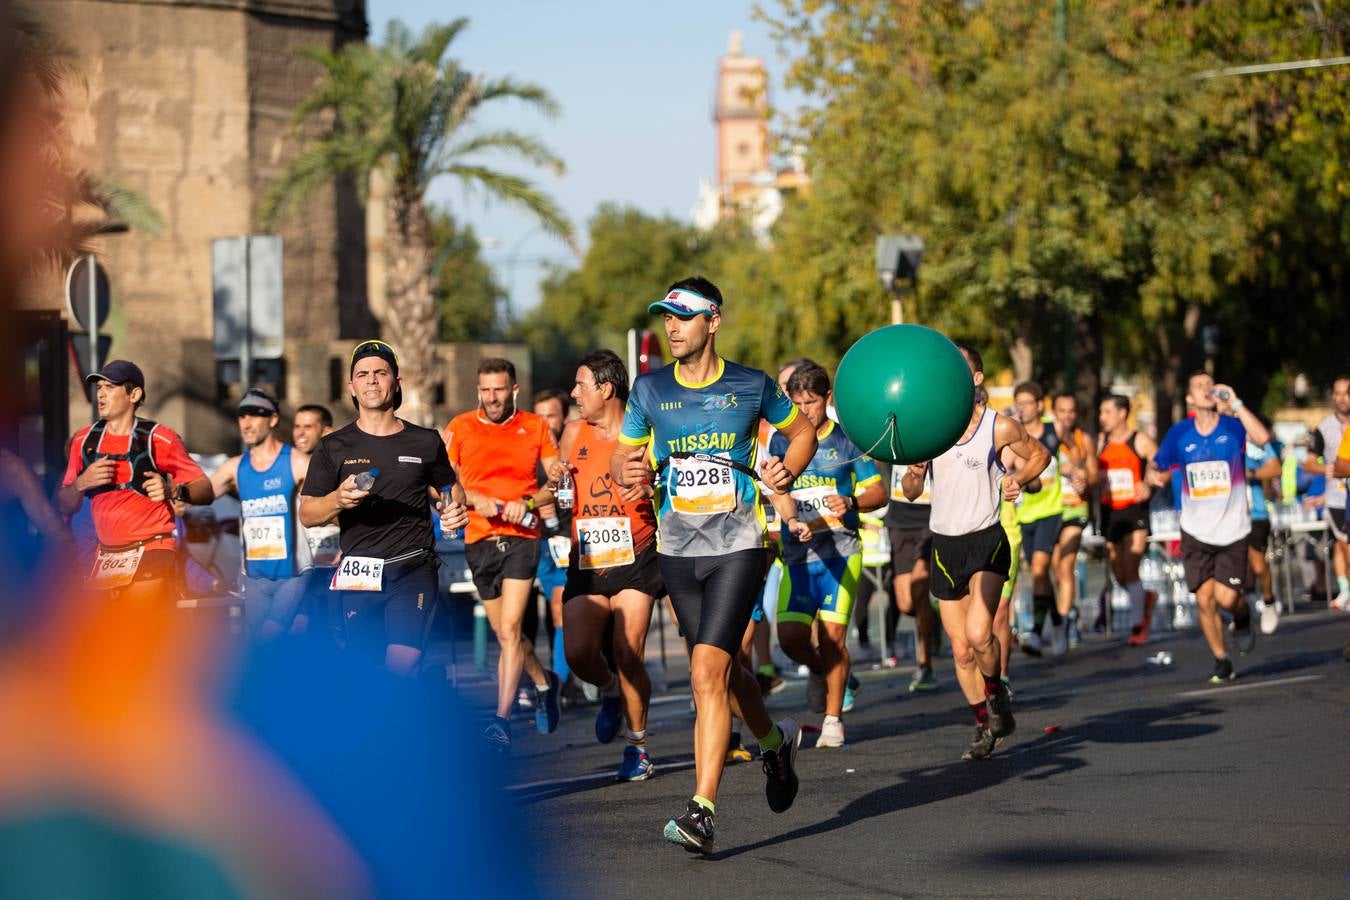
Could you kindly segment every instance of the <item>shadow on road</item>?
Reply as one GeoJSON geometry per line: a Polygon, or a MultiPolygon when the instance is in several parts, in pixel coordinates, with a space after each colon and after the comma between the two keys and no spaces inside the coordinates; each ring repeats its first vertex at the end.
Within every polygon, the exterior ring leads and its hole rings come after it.
{"type": "Polygon", "coordinates": [[[1060,731],[1038,735],[1031,741],[1013,742],[987,761],[978,763],[960,761],[938,766],[922,767],[901,772],[898,783],[872,792],[846,804],[834,817],[774,837],[707,855],[707,859],[720,860],[799,839],[827,833],[873,817],[939,802],[991,788],[1015,777],[1040,780],[1082,768],[1088,764],[1079,755],[1088,744],[1157,743],[1191,739],[1218,731],[1221,725],[1197,720],[1219,713],[1219,708],[1202,699],[1160,706],[1117,711],[1092,717],[1060,731]]]}

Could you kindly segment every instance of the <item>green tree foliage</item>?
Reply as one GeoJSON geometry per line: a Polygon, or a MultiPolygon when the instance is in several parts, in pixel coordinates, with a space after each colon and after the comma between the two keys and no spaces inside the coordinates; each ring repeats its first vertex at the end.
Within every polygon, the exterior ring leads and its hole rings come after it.
{"type": "Polygon", "coordinates": [[[659,321],[647,313],[647,307],[670,283],[694,274],[704,274],[718,283],[726,298],[728,311],[725,347],[728,352],[755,345],[754,331],[764,326],[751,265],[764,260],[747,231],[733,223],[706,233],[668,217],[654,217],[630,208],[604,204],[589,222],[589,245],[581,263],[576,269],[554,269],[543,282],[540,304],[515,327],[515,338],[529,343],[535,352],[535,383],[540,386],[571,386],[577,360],[592,348],[607,347],[626,357],[627,331],[632,328],[660,329],[659,321]]]}
{"type": "Polygon", "coordinates": [[[1350,74],[1345,68],[1249,77],[1197,78],[1198,73],[1231,65],[1343,54],[1347,4],[1249,0],[1231,5],[1111,0],[1068,3],[1063,32],[1050,2],[969,3],[964,0],[781,0],[767,16],[793,61],[788,81],[812,100],[809,110],[791,123],[791,139],[805,143],[814,186],[810,197],[788,209],[775,232],[777,286],[804,345],[824,343],[823,356],[834,357],[886,315],[872,269],[871,246],[877,233],[920,233],[929,244],[910,318],[980,342],[1020,370],[1054,384],[1063,368],[1152,370],[1158,382],[1198,358],[1201,327],[1217,323],[1223,333],[1220,372],[1262,388],[1254,361],[1271,362],[1269,348],[1310,357],[1345,332],[1346,111],[1350,74]],[[1307,330],[1287,313],[1307,306],[1307,330]]]}
{"type": "Polygon", "coordinates": [[[448,24],[430,24],[416,36],[401,22],[391,21],[382,44],[348,43],[338,50],[314,46],[303,53],[322,70],[312,92],[295,112],[294,125],[304,146],[264,195],[259,217],[265,225],[297,213],[305,199],[340,175],[352,175],[363,200],[374,176],[388,185],[386,290],[390,313],[381,324],[384,336],[400,347],[405,416],[426,425],[432,420],[431,398],[436,377],[437,290],[451,285],[433,276],[435,236],[425,197],[433,182],[446,176],[489,197],[528,210],[550,232],[571,242],[572,226],[552,198],[520,176],[492,168],[483,161],[484,154],[502,154],[561,173],[563,162],[536,138],[508,129],[482,130],[475,127],[482,105],[513,99],[551,116],[558,106],[544,88],[505,77],[493,80],[467,71],[448,54],[451,43],[468,24],[463,17],[448,24]]]}
{"type": "Polygon", "coordinates": [[[481,342],[502,340],[506,325],[502,316],[506,292],[497,281],[491,268],[482,257],[482,248],[472,225],[460,226],[448,210],[433,206],[429,212],[433,252],[434,292],[438,312],[440,341],[449,342],[481,342]]]}

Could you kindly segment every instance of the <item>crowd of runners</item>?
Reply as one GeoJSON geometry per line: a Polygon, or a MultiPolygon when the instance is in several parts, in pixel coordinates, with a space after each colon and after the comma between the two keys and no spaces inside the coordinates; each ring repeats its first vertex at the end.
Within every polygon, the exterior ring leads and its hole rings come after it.
{"type": "Polygon", "coordinates": [[[606,745],[623,737],[617,780],[644,781],[656,771],[645,732],[652,688],[643,659],[655,607],[668,602],[688,648],[696,778],[690,800],[665,823],[664,838],[697,853],[712,847],[720,781],[727,762],[747,758],[742,728],[758,747],[770,809],[781,813],[794,803],[803,727],[791,717],[772,720],[764,699],[783,685],[770,653],[770,619],[781,651],[807,673],[807,707],[822,717],[815,747],[842,747],[855,692],[847,636],[862,580],[862,515],[876,511],[888,533],[894,606],[914,618],[916,666],[910,691],[934,690],[943,637],[976,729],[963,758],[986,759],[1016,727],[1008,662],[1015,644],[1029,655],[1066,654],[1080,602],[1076,560],[1090,521],[1106,542],[1112,579],[1130,597],[1132,645],[1147,642],[1157,597],[1140,579],[1154,492],[1174,491],[1180,511],[1180,555],[1218,684],[1237,676],[1229,651],[1250,652],[1257,631],[1274,633],[1281,615],[1264,557],[1270,534],[1269,484],[1323,479],[1321,498],[1335,541],[1336,608],[1349,608],[1344,480],[1350,470],[1350,376],[1335,381],[1332,412],[1288,466],[1282,466],[1268,429],[1229,387],[1198,371],[1185,383],[1189,415],[1156,441],[1130,427],[1130,399],[1110,394],[1088,428],[1072,393],[1050,397],[1036,382],[1018,384],[1004,413],[990,408],[979,349],[958,345],[969,367],[975,399],[963,437],[938,458],[907,466],[872,462],[831,417],[831,373],[810,359],[792,360],[775,377],[720,357],[715,342],[728,305],[715,284],[697,276],[676,283],[647,309],[663,326],[674,364],[631,378],[621,357],[603,348],[578,359],[571,391],[544,391],[522,410],[515,367],[506,359],[483,358],[477,369],[478,406],[434,431],[399,418],[401,391],[396,349],[377,339],[359,343],[350,357],[348,386],[356,420],[335,430],[332,411],[316,404],[297,408],[291,444],[277,434],[281,409],[267,392],[247,390],[236,408],[244,451],[206,475],[172,430],[138,416],[148,387],[134,363],[113,360],[94,375],[99,422],[74,434],[57,507],[88,545],[88,585],[126,602],[157,602],[185,579],[179,533],[185,508],[231,493],[241,502],[242,600],[247,631],[253,641],[316,638],[409,678],[424,671],[429,629],[444,598],[438,586],[436,540],[462,534],[473,583],[497,642],[496,705],[482,739],[503,754],[513,747],[512,716],[524,692],[542,734],[558,729],[566,683],[585,682],[596,696],[595,738],[606,745]],[[523,627],[537,590],[544,596],[555,639],[546,666],[523,627]],[[1015,635],[1012,597],[1023,556],[1031,579],[1031,625],[1015,635]]]}

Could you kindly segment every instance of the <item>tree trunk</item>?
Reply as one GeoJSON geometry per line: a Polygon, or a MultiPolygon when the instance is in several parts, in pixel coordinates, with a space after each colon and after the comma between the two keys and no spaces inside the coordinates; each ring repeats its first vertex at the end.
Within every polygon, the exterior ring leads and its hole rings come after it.
{"type": "Polygon", "coordinates": [[[416,424],[433,427],[435,389],[439,373],[435,354],[436,316],[430,265],[430,227],[426,209],[420,197],[407,197],[396,188],[391,193],[389,208],[390,218],[386,248],[387,262],[386,286],[388,307],[382,331],[398,353],[403,395],[400,416],[416,424]]]}
{"type": "Polygon", "coordinates": [[[1077,314],[1073,316],[1072,343],[1070,352],[1074,354],[1074,383],[1067,385],[1065,389],[1073,392],[1081,404],[1086,403],[1081,409],[1087,411],[1084,419],[1091,421],[1094,417],[1093,412],[1103,396],[1102,379],[1102,370],[1104,363],[1104,349],[1101,334],[1102,323],[1100,313],[1096,309],[1089,315],[1077,314]]]}
{"type": "Polygon", "coordinates": [[[1027,335],[1020,333],[1009,347],[1009,356],[1013,368],[1014,384],[1020,384],[1032,380],[1033,376],[1033,347],[1027,335]]]}

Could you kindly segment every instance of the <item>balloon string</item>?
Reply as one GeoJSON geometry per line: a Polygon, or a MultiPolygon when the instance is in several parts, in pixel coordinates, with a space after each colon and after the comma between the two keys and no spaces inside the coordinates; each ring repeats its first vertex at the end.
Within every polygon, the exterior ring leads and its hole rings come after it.
{"type": "Polygon", "coordinates": [[[887,425],[884,431],[870,447],[858,456],[835,464],[819,467],[825,469],[845,467],[853,463],[870,457],[871,453],[889,437],[892,438],[889,448],[893,457],[899,455],[898,430],[895,414],[889,413],[887,419],[887,425]]]}

